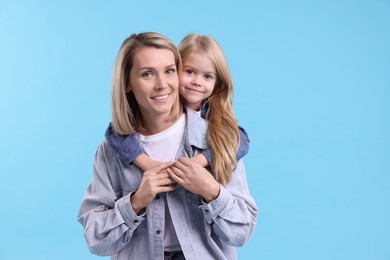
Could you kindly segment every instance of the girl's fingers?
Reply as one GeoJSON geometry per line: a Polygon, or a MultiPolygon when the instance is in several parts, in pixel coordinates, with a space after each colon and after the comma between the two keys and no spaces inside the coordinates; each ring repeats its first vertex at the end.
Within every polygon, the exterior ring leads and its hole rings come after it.
{"type": "Polygon", "coordinates": [[[169,167],[173,165],[176,162],[166,162],[168,163],[164,163],[159,165],[155,167],[148,171],[156,173],[160,172],[169,167]]]}

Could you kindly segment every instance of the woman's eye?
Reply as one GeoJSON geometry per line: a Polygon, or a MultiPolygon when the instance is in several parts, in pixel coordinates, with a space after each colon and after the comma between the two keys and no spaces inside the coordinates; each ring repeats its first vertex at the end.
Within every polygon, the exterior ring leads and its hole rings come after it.
{"type": "Polygon", "coordinates": [[[175,73],[177,71],[173,68],[168,68],[170,69],[167,69],[166,73],[171,74],[175,73]]]}
{"type": "Polygon", "coordinates": [[[143,73],[142,72],[142,77],[147,78],[149,78],[153,76],[153,73],[151,71],[147,71],[143,73]]]}

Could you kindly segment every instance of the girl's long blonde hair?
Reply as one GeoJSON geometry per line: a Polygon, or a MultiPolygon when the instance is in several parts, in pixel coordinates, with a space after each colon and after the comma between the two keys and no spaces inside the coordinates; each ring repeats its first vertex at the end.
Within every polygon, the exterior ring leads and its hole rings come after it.
{"type": "MultiPolygon", "coordinates": [[[[134,55],[140,48],[147,47],[170,50],[174,54],[177,71],[181,70],[181,59],[177,48],[169,39],[157,33],[149,32],[134,34],[125,39],[120,48],[115,61],[112,82],[112,90],[111,105],[112,119],[111,124],[115,134],[126,135],[142,130],[141,116],[138,104],[132,92],[128,91],[130,82],[130,72],[132,68],[134,55]]],[[[177,99],[172,108],[170,120],[175,121],[182,112],[183,110],[178,93],[177,95],[177,99]]]]}
{"type": "Polygon", "coordinates": [[[212,153],[213,161],[212,165],[215,177],[217,181],[224,185],[228,184],[231,179],[232,171],[237,167],[236,153],[240,140],[239,132],[237,122],[232,109],[233,97],[233,84],[229,68],[220,46],[212,37],[205,35],[190,34],[183,39],[179,46],[179,51],[183,61],[184,62],[188,56],[194,53],[198,53],[207,55],[215,66],[217,77],[214,89],[207,101],[208,109],[206,115],[206,119],[208,122],[208,143],[212,153]]]}

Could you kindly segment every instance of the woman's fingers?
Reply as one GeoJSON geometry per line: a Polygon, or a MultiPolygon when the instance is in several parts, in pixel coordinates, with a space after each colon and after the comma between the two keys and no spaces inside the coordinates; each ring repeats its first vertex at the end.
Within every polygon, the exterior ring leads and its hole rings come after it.
{"type": "Polygon", "coordinates": [[[188,166],[187,164],[189,163],[184,160],[183,159],[183,158],[186,159],[188,159],[183,157],[182,157],[178,159],[173,165],[175,167],[184,172],[187,170],[188,166]]]}
{"type": "Polygon", "coordinates": [[[177,162],[179,162],[185,166],[189,166],[193,163],[191,159],[189,158],[183,157],[179,157],[181,158],[178,158],[177,162]]]}

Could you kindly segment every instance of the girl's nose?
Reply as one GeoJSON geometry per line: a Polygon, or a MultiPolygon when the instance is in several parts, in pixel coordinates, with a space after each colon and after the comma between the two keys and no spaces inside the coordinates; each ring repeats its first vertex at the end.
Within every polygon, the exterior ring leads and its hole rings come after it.
{"type": "Polygon", "coordinates": [[[199,79],[196,75],[192,80],[191,84],[195,86],[201,86],[200,80],[199,79]]]}

